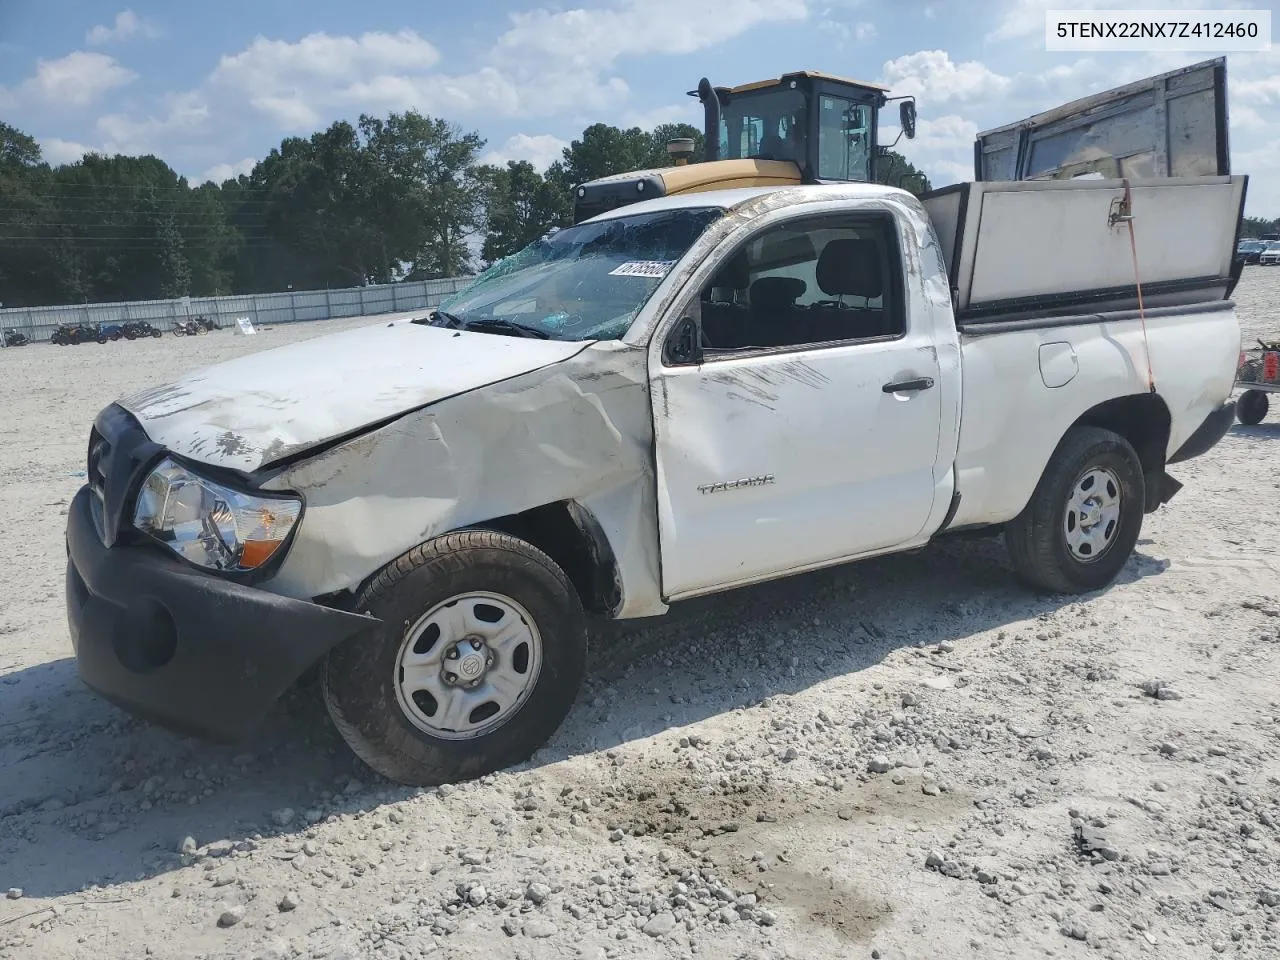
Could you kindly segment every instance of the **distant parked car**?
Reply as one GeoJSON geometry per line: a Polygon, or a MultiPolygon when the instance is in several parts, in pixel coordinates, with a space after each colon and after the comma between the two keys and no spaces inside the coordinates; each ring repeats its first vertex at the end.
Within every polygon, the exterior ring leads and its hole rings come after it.
{"type": "Polygon", "coordinates": [[[1264,240],[1249,239],[1240,241],[1236,249],[1236,258],[1247,264],[1255,264],[1259,263],[1261,255],[1268,245],[1264,240]]]}
{"type": "Polygon", "coordinates": [[[1258,262],[1262,265],[1275,265],[1280,264],[1280,241],[1269,241],[1260,255],[1258,262]]]}

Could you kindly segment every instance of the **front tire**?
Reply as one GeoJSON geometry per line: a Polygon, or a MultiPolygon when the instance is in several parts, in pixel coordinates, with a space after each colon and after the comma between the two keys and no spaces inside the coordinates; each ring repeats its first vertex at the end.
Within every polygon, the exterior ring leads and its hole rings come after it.
{"type": "Polygon", "coordinates": [[[1141,463],[1131,444],[1113,431],[1095,427],[1077,427],[1070,431],[1053,454],[1027,506],[1005,529],[1006,546],[1018,577],[1032,586],[1063,594],[1077,594],[1102,589],[1114,581],[1132,554],[1142,527],[1146,498],[1145,481],[1141,463]]]}
{"type": "Polygon", "coordinates": [[[1266,393],[1258,390],[1247,390],[1239,398],[1237,402],[1237,418],[1242,424],[1251,426],[1259,423],[1266,417],[1269,407],[1269,399],[1266,393]]]}
{"type": "Polygon", "coordinates": [[[384,568],[360,594],[355,609],[381,619],[383,625],[372,637],[352,639],[330,652],[322,667],[323,698],[339,733],[360,759],[386,778],[414,787],[476,778],[526,760],[558,729],[574,703],[585,671],[587,639],[586,619],[579,597],[562,570],[548,556],[522,540],[497,532],[474,530],[448,534],[414,548],[384,568]]]}

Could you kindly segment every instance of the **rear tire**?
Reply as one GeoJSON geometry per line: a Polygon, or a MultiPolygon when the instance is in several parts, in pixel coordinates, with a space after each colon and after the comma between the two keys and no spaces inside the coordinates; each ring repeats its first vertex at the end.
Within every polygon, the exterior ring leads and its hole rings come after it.
{"type": "Polygon", "coordinates": [[[1266,393],[1256,390],[1247,390],[1239,398],[1236,405],[1237,417],[1240,423],[1251,426],[1260,423],[1267,415],[1269,408],[1269,399],[1266,393]]]}
{"type": "Polygon", "coordinates": [[[1076,594],[1101,589],[1112,583],[1126,564],[1138,540],[1143,521],[1146,496],[1144,473],[1136,452],[1125,439],[1112,431],[1095,427],[1077,427],[1068,432],[1052,456],[1030,500],[1020,515],[1005,527],[1006,546],[1017,575],[1028,584],[1057,593],[1076,594]]]}
{"type": "Polygon", "coordinates": [[[475,530],[448,534],[420,545],[386,566],[360,594],[355,609],[384,621],[374,636],[350,640],[329,653],[321,670],[325,703],[341,736],[364,763],[386,778],[415,787],[475,778],[527,760],[558,729],[575,701],[585,669],[587,638],[586,618],[579,598],[563,571],[546,555],[522,540],[495,532],[475,530]]]}

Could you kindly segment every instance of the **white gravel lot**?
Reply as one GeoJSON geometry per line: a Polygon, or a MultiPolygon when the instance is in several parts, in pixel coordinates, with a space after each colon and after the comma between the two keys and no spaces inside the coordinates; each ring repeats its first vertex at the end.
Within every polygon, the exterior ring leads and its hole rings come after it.
{"type": "MultiPolygon", "coordinates": [[[[1174,470],[1186,489],[1146,523],[1137,553],[1113,589],[1073,600],[1032,595],[1011,580],[1000,541],[963,541],[681,605],[664,619],[598,626],[587,688],[554,742],[522,768],[451,789],[413,791],[379,781],[350,756],[314,697],[301,692],[279,708],[253,742],[226,749],[182,738],[128,717],[98,699],[78,682],[62,609],[65,507],[82,481],[87,433],[96,411],[120,395],[199,365],[353,325],[340,322],[284,326],[247,339],[224,331],[197,338],[0,350],[0,531],[0,960],[180,958],[758,958],[1280,957],[1280,397],[1262,425],[1236,428],[1209,454],[1174,470]]],[[[1247,338],[1280,332],[1280,269],[1249,267],[1236,295],[1247,338]]]]}

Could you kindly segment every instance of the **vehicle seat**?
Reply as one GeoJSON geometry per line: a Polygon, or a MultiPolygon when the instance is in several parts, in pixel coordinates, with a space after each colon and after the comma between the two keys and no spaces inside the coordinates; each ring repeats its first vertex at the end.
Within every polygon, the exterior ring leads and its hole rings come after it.
{"type": "Polygon", "coordinates": [[[762,277],[752,283],[748,293],[752,313],[785,314],[796,307],[795,301],[807,291],[807,285],[802,279],[790,277],[775,277],[762,277]]]}
{"type": "Polygon", "coordinates": [[[830,339],[856,339],[885,335],[893,332],[886,327],[885,310],[879,306],[856,306],[843,303],[843,296],[853,296],[873,300],[883,296],[884,282],[879,244],[872,239],[846,238],[830,241],[823,250],[816,267],[816,280],[823,293],[837,299],[838,303],[826,304],[821,312],[832,326],[830,339]]]}
{"type": "Polygon", "coordinates": [[[749,289],[750,314],[734,333],[738,343],[753,346],[776,346],[794,342],[804,310],[794,302],[807,291],[807,284],[799,278],[774,276],[757,279],[749,289]]]}
{"type": "Polygon", "coordinates": [[[712,300],[713,289],[746,290],[749,282],[749,264],[744,251],[723,266],[712,281],[703,291],[701,298],[701,322],[704,338],[712,347],[738,343],[742,333],[742,327],[747,319],[747,309],[738,303],[712,300]]]}

